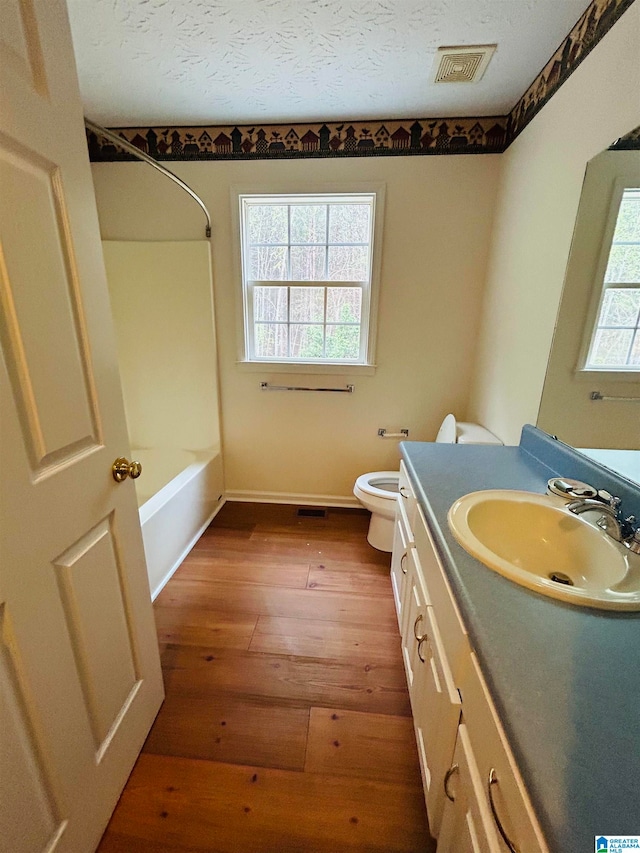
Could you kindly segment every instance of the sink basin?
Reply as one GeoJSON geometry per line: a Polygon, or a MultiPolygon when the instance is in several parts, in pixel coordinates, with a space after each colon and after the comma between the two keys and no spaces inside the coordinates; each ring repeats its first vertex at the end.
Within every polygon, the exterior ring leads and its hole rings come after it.
{"type": "Polygon", "coordinates": [[[560,503],[548,496],[522,491],[488,490],[467,494],[454,503],[448,513],[448,522],[453,535],[466,551],[490,568],[522,586],[575,605],[615,610],[640,610],[640,556],[629,551],[587,520],[570,512],[560,503]]]}

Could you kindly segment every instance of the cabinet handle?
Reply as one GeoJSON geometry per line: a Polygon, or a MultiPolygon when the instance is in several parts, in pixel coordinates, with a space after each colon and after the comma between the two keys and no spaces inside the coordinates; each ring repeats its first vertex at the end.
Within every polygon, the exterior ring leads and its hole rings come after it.
{"type": "Polygon", "coordinates": [[[408,555],[406,551],[405,551],[402,556],[400,563],[401,570],[403,574],[407,574],[406,562],[408,555]]]}
{"type": "Polygon", "coordinates": [[[445,775],[444,780],[444,792],[447,797],[451,802],[455,802],[455,797],[450,794],[448,788],[448,783],[450,779],[453,774],[459,771],[459,766],[456,762],[448,769],[445,775]]]}
{"type": "Polygon", "coordinates": [[[402,497],[406,499],[407,499],[411,496],[406,492],[406,490],[404,486],[400,486],[399,488],[399,492],[402,497]]]}
{"type": "Polygon", "coordinates": [[[417,633],[417,627],[419,623],[423,618],[423,614],[418,614],[415,620],[413,628],[414,637],[419,643],[423,637],[417,633]]]}
{"type": "Polygon", "coordinates": [[[421,650],[422,643],[428,640],[428,635],[424,634],[418,641],[417,651],[419,659],[425,664],[426,660],[422,655],[421,650]]]}
{"type": "Polygon", "coordinates": [[[488,796],[493,817],[496,825],[504,842],[511,853],[519,853],[519,851],[506,834],[499,817],[494,803],[492,786],[497,785],[499,781],[494,768],[491,768],[489,773],[487,786],[488,796]]]}

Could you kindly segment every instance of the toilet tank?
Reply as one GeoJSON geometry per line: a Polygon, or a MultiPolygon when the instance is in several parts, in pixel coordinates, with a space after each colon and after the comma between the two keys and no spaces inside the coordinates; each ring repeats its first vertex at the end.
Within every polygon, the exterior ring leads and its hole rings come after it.
{"type": "Polygon", "coordinates": [[[455,416],[449,412],[444,419],[435,439],[436,443],[492,445],[503,445],[502,441],[485,428],[478,424],[467,422],[457,422],[455,416]]]}
{"type": "Polygon", "coordinates": [[[504,443],[487,429],[476,423],[457,422],[457,434],[456,443],[461,444],[494,445],[501,445],[504,443]]]}

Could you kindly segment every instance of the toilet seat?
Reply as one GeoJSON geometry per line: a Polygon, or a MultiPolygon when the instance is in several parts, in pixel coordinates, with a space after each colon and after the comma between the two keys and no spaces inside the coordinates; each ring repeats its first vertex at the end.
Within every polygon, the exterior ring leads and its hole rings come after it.
{"type": "Polygon", "coordinates": [[[355,486],[365,494],[385,500],[395,500],[399,490],[399,471],[378,471],[364,474],[357,478],[355,486]]]}

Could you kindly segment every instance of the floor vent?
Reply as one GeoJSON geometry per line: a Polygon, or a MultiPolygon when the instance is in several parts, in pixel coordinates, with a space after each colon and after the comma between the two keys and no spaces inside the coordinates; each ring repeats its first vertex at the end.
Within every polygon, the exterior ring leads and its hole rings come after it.
{"type": "Polygon", "coordinates": [[[317,507],[313,508],[299,507],[296,512],[297,517],[327,518],[328,514],[328,509],[326,508],[317,507]]]}

